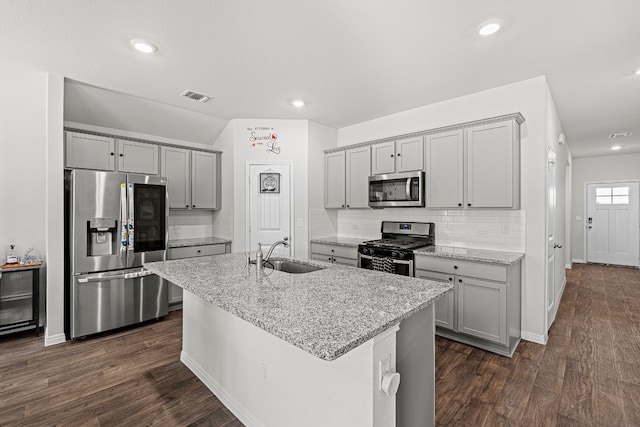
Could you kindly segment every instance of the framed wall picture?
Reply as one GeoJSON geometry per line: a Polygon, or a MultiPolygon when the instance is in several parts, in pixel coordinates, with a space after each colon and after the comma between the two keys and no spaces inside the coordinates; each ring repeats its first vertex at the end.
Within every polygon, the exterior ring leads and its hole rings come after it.
{"type": "Polygon", "coordinates": [[[280,193],[280,173],[260,173],[260,193],[280,193]]]}

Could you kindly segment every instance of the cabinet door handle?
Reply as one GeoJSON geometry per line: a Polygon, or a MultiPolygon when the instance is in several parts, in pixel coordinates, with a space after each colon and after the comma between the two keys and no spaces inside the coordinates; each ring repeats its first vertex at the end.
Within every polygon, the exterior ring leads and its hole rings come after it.
{"type": "Polygon", "coordinates": [[[189,208],[189,205],[187,203],[186,208],[189,208]]]}
{"type": "Polygon", "coordinates": [[[462,207],[462,203],[458,203],[458,207],[462,207]]]}
{"type": "Polygon", "coordinates": [[[470,207],[472,206],[471,203],[468,203],[467,206],[470,207]]]}
{"type": "Polygon", "coordinates": [[[201,253],[201,250],[197,250],[197,253],[201,253]]]}
{"type": "Polygon", "coordinates": [[[458,279],[458,282],[461,283],[462,283],[462,279],[458,279]]]}
{"type": "Polygon", "coordinates": [[[344,208],[345,206],[346,205],[342,204],[341,207],[344,208]]]}
{"type": "Polygon", "coordinates": [[[124,157],[124,154],[122,153],[119,154],[120,157],[124,157]]]}
{"type": "Polygon", "coordinates": [[[397,153],[396,156],[399,157],[401,156],[401,153],[397,153]]]}
{"type": "Polygon", "coordinates": [[[196,206],[197,205],[192,205],[192,208],[195,208],[196,206]]]}
{"type": "Polygon", "coordinates": [[[453,268],[457,270],[458,268],[458,267],[456,264],[453,268]]]}
{"type": "Polygon", "coordinates": [[[453,278],[451,277],[449,277],[449,281],[453,281],[453,278]]]}
{"type": "Polygon", "coordinates": [[[346,207],[349,208],[351,206],[347,204],[346,207]]]}
{"type": "Polygon", "coordinates": [[[111,156],[115,156],[113,155],[116,153],[112,152],[110,154],[111,156]]]}
{"type": "Polygon", "coordinates": [[[392,155],[391,153],[390,157],[394,157],[393,153],[392,155]]]}

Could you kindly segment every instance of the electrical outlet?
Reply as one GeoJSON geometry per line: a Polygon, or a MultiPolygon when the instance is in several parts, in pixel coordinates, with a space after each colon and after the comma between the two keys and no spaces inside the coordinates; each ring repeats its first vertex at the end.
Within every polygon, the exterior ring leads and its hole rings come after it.
{"type": "Polygon", "coordinates": [[[297,227],[303,227],[303,219],[301,218],[297,218],[297,227]]]}
{"type": "Polygon", "coordinates": [[[510,225],[511,224],[505,222],[501,223],[501,233],[505,234],[509,234],[510,232],[510,225]]]}

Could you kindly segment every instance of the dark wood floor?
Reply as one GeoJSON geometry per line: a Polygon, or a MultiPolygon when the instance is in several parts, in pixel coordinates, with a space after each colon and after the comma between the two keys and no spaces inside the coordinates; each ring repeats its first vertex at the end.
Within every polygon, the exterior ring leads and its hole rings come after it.
{"type": "Polygon", "coordinates": [[[436,421],[441,426],[640,426],[640,270],[622,267],[576,264],[573,269],[567,271],[567,283],[555,321],[549,332],[549,339],[546,346],[523,341],[511,360],[443,339],[437,339],[436,362],[436,421]]]}
{"type": "MultiPolygon", "coordinates": [[[[439,426],[640,426],[640,269],[576,264],[573,269],[567,271],[568,281],[556,320],[550,331],[548,346],[522,342],[512,360],[438,337],[436,344],[436,419],[439,426]]],[[[181,345],[181,311],[170,313],[165,320],[115,334],[80,342],[44,347],[42,337],[36,338],[32,333],[0,337],[0,426],[80,425],[85,426],[140,425],[187,426],[243,426],[179,360],[181,345]]]]}

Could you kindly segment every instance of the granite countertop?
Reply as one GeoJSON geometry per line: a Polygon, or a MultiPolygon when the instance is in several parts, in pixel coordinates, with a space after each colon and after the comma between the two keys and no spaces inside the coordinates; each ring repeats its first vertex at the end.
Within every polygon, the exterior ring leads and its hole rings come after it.
{"type": "Polygon", "coordinates": [[[413,252],[417,255],[423,255],[446,258],[456,259],[469,261],[490,263],[508,265],[512,265],[519,261],[524,257],[523,253],[477,249],[472,249],[448,246],[437,246],[426,247],[422,249],[418,249],[413,252]]]}
{"type": "Polygon", "coordinates": [[[254,265],[246,266],[246,255],[237,253],[158,262],[144,263],[147,269],[192,293],[313,355],[325,360],[333,360],[372,338],[432,303],[453,287],[450,284],[360,269],[317,261],[303,261],[324,269],[304,274],[293,274],[266,269],[261,274],[254,265]]]}
{"type": "Polygon", "coordinates": [[[332,236],[324,237],[311,239],[310,243],[330,244],[342,246],[353,247],[357,248],[359,244],[363,243],[365,241],[372,240],[374,239],[348,237],[332,236]]]}
{"type": "Polygon", "coordinates": [[[186,247],[219,244],[224,244],[233,242],[229,239],[220,238],[214,237],[206,237],[204,238],[173,239],[168,241],[168,248],[186,247]]]}

